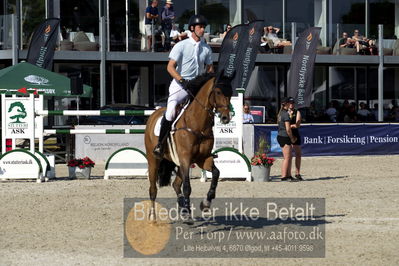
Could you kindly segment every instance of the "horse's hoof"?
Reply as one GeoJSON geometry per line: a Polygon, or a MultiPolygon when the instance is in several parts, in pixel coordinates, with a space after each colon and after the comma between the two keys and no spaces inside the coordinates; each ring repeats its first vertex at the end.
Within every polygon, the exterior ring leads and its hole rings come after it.
{"type": "Polygon", "coordinates": [[[177,200],[179,208],[183,208],[184,206],[184,197],[183,196],[179,196],[177,200]]]}
{"type": "Polygon", "coordinates": [[[189,225],[193,225],[194,224],[194,220],[192,218],[190,214],[189,216],[187,216],[184,220],[183,218],[183,223],[189,225]]]}
{"type": "Polygon", "coordinates": [[[208,200],[204,199],[205,200],[201,201],[200,205],[200,209],[202,212],[206,212],[209,211],[210,207],[210,202],[208,200]]]}
{"type": "Polygon", "coordinates": [[[183,223],[186,224],[192,225],[193,224],[193,220],[191,214],[191,209],[189,208],[184,208],[184,207],[180,209],[180,215],[181,215],[180,217],[183,223]]]}
{"type": "Polygon", "coordinates": [[[151,209],[150,212],[148,219],[150,222],[155,222],[156,221],[155,210],[153,209],[151,209]]]}

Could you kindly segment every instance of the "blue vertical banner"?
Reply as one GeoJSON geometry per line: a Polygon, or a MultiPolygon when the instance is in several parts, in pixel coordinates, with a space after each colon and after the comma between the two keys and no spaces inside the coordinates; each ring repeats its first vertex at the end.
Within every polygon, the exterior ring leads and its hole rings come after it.
{"type": "MultiPolygon", "coordinates": [[[[339,124],[333,125],[313,124],[309,125],[303,124],[300,129],[302,152],[303,156],[327,156],[360,155],[382,155],[399,154],[399,124],[351,124],[345,125],[339,124]]],[[[280,147],[276,140],[277,136],[277,125],[255,126],[254,134],[255,140],[255,150],[257,149],[256,144],[258,139],[263,136],[268,142],[270,146],[269,156],[282,156],[280,147]]]]}

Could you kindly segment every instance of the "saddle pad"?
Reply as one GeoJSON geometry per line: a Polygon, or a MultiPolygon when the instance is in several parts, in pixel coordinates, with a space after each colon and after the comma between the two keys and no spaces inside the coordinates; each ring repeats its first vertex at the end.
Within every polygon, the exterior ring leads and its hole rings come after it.
{"type": "MultiPolygon", "coordinates": [[[[181,166],[180,165],[179,159],[177,155],[176,146],[174,140],[174,136],[173,138],[174,131],[171,131],[171,132],[167,139],[167,149],[169,152],[172,160],[177,166],[181,166]]],[[[154,128],[154,134],[157,136],[159,136],[160,132],[162,117],[163,116],[159,117],[154,128]]],[[[176,123],[173,123],[172,127],[174,130],[174,124],[176,123]]]]}
{"type": "Polygon", "coordinates": [[[173,132],[172,132],[167,139],[168,149],[170,156],[172,160],[176,165],[176,166],[180,166],[179,158],[177,154],[176,146],[173,135],[175,133],[173,132]]]}
{"type": "Polygon", "coordinates": [[[159,137],[161,126],[162,117],[163,116],[159,117],[155,125],[154,130],[154,135],[159,137]]]}
{"type": "MultiPolygon", "coordinates": [[[[180,117],[181,117],[188,106],[189,106],[190,102],[191,101],[188,101],[181,110],[177,117],[173,122],[172,126],[171,127],[171,131],[174,131],[176,129],[175,126],[180,117]]],[[[161,126],[162,117],[164,116],[160,116],[157,121],[154,128],[154,135],[159,137],[161,126]]]]}

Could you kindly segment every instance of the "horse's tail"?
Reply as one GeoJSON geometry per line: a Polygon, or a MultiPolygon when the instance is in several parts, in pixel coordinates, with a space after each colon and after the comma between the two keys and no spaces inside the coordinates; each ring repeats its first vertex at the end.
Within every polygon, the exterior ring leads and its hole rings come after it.
{"type": "Polygon", "coordinates": [[[175,163],[172,162],[165,159],[163,159],[160,163],[158,171],[158,183],[160,187],[164,186],[168,186],[170,184],[171,180],[172,171],[174,170],[176,166],[175,163]]]}

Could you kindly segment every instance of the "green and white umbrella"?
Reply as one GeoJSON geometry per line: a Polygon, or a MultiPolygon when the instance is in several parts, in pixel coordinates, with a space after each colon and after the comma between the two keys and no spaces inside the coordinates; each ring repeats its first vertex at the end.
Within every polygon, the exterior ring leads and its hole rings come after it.
{"type": "MultiPolygon", "coordinates": [[[[53,72],[47,70],[26,62],[22,62],[20,63],[0,70],[0,89],[13,90],[6,93],[7,94],[11,94],[16,92],[25,93],[29,89],[33,89],[37,91],[42,91],[45,96],[68,97],[77,97],[71,94],[71,88],[70,79],[63,75],[53,72]]],[[[79,95],[81,97],[92,97],[92,87],[83,84],[83,94],[79,95]]]]}

